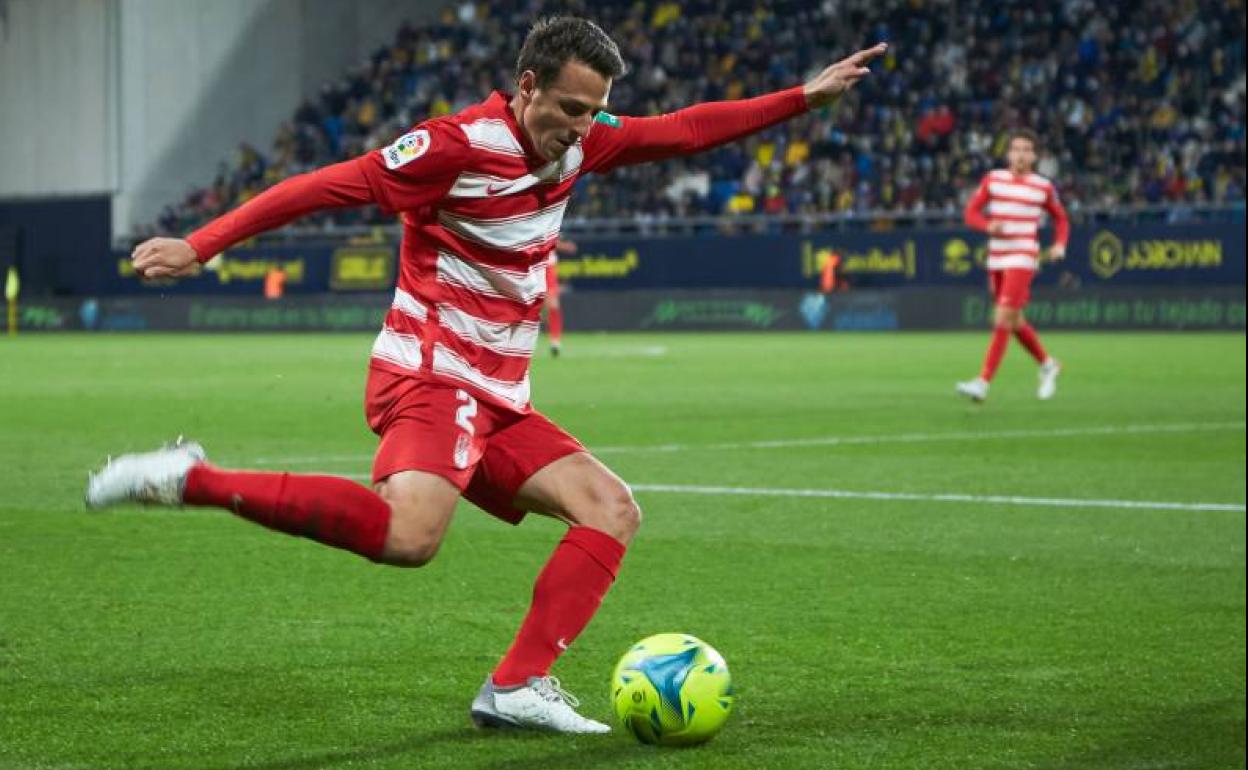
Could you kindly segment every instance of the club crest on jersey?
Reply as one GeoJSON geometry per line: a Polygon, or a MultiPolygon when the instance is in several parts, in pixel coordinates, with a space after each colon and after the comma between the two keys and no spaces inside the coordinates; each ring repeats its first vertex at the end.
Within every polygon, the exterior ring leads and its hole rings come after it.
{"type": "Polygon", "coordinates": [[[428,150],[431,143],[430,133],[426,130],[420,129],[404,135],[389,146],[382,150],[383,158],[388,169],[395,170],[420,157],[428,150]]]}

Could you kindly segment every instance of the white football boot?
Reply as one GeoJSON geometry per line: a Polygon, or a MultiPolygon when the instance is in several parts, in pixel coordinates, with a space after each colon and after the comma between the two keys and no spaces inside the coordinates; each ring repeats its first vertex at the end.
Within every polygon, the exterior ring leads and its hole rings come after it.
{"type": "Polygon", "coordinates": [[[1055,395],[1057,387],[1057,380],[1061,370],[1060,363],[1054,359],[1050,358],[1040,367],[1039,378],[1039,383],[1037,391],[1037,397],[1042,400],[1049,400],[1055,395]]]}
{"type": "Polygon", "coordinates": [[[610,733],[610,726],[584,717],[574,711],[580,701],[561,688],[558,680],[553,677],[531,677],[526,685],[503,690],[496,687],[488,675],[484,684],[471,705],[470,714],[473,723],[479,728],[505,728],[539,730],[562,733],[589,734],[610,733]]]}
{"type": "Polygon", "coordinates": [[[191,466],[205,461],[206,455],[202,446],[194,442],[183,442],[180,437],[175,443],[149,453],[127,454],[111,459],[97,472],[89,475],[86,496],[86,507],[96,508],[125,503],[133,503],[177,506],[182,504],[186,476],[191,466]]]}
{"type": "Polygon", "coordinates": [[[958,383],[955,385],[957,393],[967,397],[976,402],[982,402],[987,398],[989,387],[989,383],[983,379],[978,377],[972,380],[958,383]]]}

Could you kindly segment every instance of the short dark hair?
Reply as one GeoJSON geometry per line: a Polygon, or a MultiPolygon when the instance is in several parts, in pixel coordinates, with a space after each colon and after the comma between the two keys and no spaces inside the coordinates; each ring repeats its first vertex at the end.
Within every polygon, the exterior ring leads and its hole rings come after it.
{"type": "Polygon", "coordinates": [[[554,16],[538,20],[529,31],[521,48],[516,67],[517,80],[528,69],[535,73],[537,87],[545,87],[555,80],[568,61],[575,60],[591,68],[605,78],[612,79],[626,75],[627,67],[615,42],[596,24],[586,19],[567,16],[554,16]]]}
{"type": "Polygon", "coordinates": [[[1012,130],[1009,134],[1007,142],[1007,150],[1009,143],[1016,139],[1022,139],[1030,142],[1034,151],[1039,152],[1041,146],[1039,139],[1038,134],[1030,129],[1024,128],[1017,128],[1012,130]]]}

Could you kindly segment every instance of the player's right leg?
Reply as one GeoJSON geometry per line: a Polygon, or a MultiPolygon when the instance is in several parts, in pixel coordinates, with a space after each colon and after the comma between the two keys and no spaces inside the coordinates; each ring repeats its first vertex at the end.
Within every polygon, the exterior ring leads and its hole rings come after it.
{"type": "Polygon", "coordinates": [[[191,505],[223,508],[268,528],[347,550],[378,562],[400,566],[422,566],[434,557],[451,518],[460,490],[443,477],[414,471],[397,473],[378,483],[374,492],[348,479],[328,476],[229,470],[207,464],[204,450],[196,443],[179,443],[152,452],[118,456],[90,477],[86,497],[89,508],[101,508],[119,504],[191,505]]]}
{"type": "Polygon", "coordinates": [[[563,316],[560,301],[560,289],[558,281],[556,264],[552,262],[547,265],[546,272],[546,285],[547,291],[545,304],[547,327],[551,355],[557,357],[561,350],[561,338],[563,326],[563,316]]]}
{"type": "Polygon", "coordinates": [[[461,390],[379,370],[371,370],[366,398],[368,422],[381,439],[373,467],[374,490],[347,479],[329,476],[227,470],[207,464],[198,445],[166,448],[157,452],[118,458],[92,477],[88,490],[88,506],[99,507],[120,503],[216,506],[270,528],[354,552],[377,562],[401,566],[422,566],[436,554],[462,488],[466,487],[491,429],[488,414],[477,415],[476,402],[461,390]]]}
{"type": "Polygon", "coordinates": [[[957,393],[977,402],[983,402],[987,397],[990,384],[1007,350],[1010,337],[1021,322],[1021,308],[1026,305],[1030,276],[1029,271],[1013,270],[1003,270],[990,273],[991,285],[996,302],[992,334],[979,376],[971,380],[957,383],[955,387],[957,393]]]}
{"type": "Polygon", "coordinates": [[[979,376],[971,380],[957,383],[956,392],[978,403],[986,400],[991,382],[1005,354],[1018,311],[998,304],[994,312],[993,331],[979,376]]]}

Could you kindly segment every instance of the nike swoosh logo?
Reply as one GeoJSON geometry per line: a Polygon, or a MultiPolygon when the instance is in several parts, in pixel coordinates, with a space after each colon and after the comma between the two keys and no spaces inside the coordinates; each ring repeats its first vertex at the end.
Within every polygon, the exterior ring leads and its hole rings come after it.
{"type": "Polygon", "coordinates": [[[560,638],[556,641],[556,645],[562,650],[568,650],[568,645],[564,638],[560,638]]]}
{"type": "Polygon", "coordinates": [[[510,188],[510,184],[502,185],[494,185],[492,184],[487,186],[486,190],[486,194],[490,196],[499,194],[506,191],[510,188]]]}

